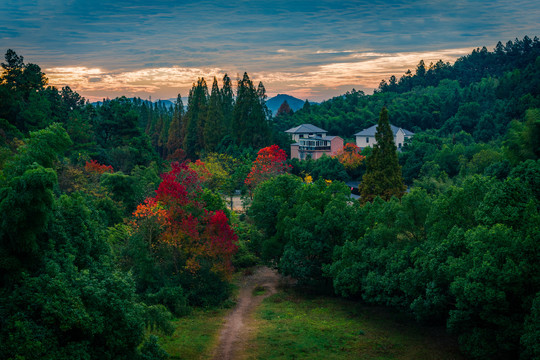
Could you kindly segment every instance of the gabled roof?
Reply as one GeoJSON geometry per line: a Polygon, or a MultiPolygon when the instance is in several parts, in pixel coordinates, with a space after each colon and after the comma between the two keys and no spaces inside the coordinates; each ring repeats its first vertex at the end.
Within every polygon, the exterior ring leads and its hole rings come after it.
{"type": "Polygon", "coordinates": [[[289,133],[295,134],[310,133],[327,133],[327,131],[315,126],[311,124],[302,124],[302,125],[292,128],[284,132],[289,133]]]}
{"type": "MultiPolygon", "coordinates": [[[[357,133],[353,135],[355,136],[370,136],[374,137],[376,132],[377,125],[374,125],[357,133]]],[[[400,128],[405,134],[405,135],[410,136],[414,135],[414,133],[405,129],[391,125],[390,126],[393,134],[395,137],[400,128]]]]}

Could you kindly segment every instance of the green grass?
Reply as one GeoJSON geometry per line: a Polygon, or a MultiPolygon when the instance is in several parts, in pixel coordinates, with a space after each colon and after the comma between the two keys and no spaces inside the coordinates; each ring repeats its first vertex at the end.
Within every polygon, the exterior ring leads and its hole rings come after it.
{"type": "Polygon", "coordinates": [[[252,295],[255,296],[259,296],[265,294],[266,290],[266,288],[260,285],[256,285],[253,289],[252,291],[252,295]]]}
{"type": "Polygon", "coordinates": [[[289,290],[280,292],[266,299],[256,313],[255,320],[258,331],[242,358],[249,359],[385,359],[464,359],[459,353],[456,343],[445,333],[444,329],[420,326],[402,314],[378,307],[363,306],[351,301],[328,297],[306,297],[289,290]]]}
{"type": "Polygon", "coordinates": [[[219,333],[225,317],[229,309],[202,310],[198,309],[191,314],[176,320],[172,323],[176,331],[170,336],[157,335],[160,337],[159,343],[171,357],[171,359],[185,359],[194,360],[211,358],[212,352],[218,341],[219,333]]]}

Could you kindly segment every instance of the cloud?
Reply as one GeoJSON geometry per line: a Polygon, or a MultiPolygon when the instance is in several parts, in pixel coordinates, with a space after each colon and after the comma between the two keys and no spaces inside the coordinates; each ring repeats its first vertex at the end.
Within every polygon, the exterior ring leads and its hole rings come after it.
{"type": "MultiPolygon", "coordinates": [[[[347,61],[330,63],[287,71],[259,71],[249,74],[254,82],[263,81],[269,94],[286,93],[304,98],[319,100],[325,99],[324,89],[332,90],[356,87],[369,92],[376,88],[381,80],[393,74],[399,77],[408,69],[414,70],[421,58],[428,64],[440,60],[452,62],[459,56],[470,53],[470,47],[429,52],[387,53],[368,52],[364,53],[348,53],[347,61]]],[[[226,72],[223,68],[204,68],[171,66],[173,67],[158,67],[116,72],[99,68],[75,67],[61,67],[45,69],[51,85],[59,87],[68,85],[83,95],[93,100],[116,94],[145,97],[150,95],[156,98],[174,98],[178,93],[187,94],[193,83],[200,77],[204,77],[209,84],[214,75],[220,80],[226,72]]],[[[237,70],[228,72],[233,79],[244,71],[237,70]]]]}
{"type": "MultiPolygon", "coordinates": [[[[320,83],[317,77],[328,76],[328,94],[347,82],[368,88],[387,74],[399,74],[408,67],[413,67],[424,54],[441,54],[451,59],[463,54],[460,49],[482,46],[493,47],[498,42],[539,33],[540,6],[533,0],[493,1],[462,0],[451,3],[439,0],[350,0],[284,1],[241,0],[236,2],[221,0],[148,1],[134,0],[78,0],[64,1],[4,0],[0,4],[0,44],[15,50],[27,60],[48,69],[55,69],[48,75],[55,84],[73,81],[88,94],[99,97],[98,86],[113,97],[112,88],[121,91],[151,91],[155,94],[171,92],[178,86],[183,92],[199,76],[211,76],[225,71],[267,74],[272,79],[283,73],[284,79],[277,82],[279,89],[301,89],[307,93],[307,81],[320,83]],[[84,73],[89,69],[102,69],[102,74],[93,75],[84,73]],[[56,69],[67,68],[81,68],[67,73],[56,69]],[[455,54],[445,53],[448,49],[457,49],[455,54]],[[170,83],[163,79],[170,76],[170,83]],[[183,77],[194,76],[188,80],[183,77]]],[[[321,85],[311,93],[323,94],[325,88],[321,85]]]]}

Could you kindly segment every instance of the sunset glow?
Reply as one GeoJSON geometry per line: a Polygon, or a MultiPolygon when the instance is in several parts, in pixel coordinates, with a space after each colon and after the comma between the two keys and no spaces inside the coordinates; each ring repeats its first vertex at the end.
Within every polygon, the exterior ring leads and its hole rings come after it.
{"type": "Polygon", "coordinates": [[[485,46],[491,51],[498,41],[504,42],[526,35],[534,36],[540,32],[537,2],[525,0],[510,3],[500,0],[485,2],[466,0],[452,6],[442,1],[419,0],[414,2],[384,1],[276,1],[271,3],[259,1],[242,1],[232,4],[221,0],[212,2],[184,1],[180,2],[158,1],[151,4],[135,0],[128,3],[103,0],[90,3],[80,0],[71,1],[69,6],[57,0],[45,2],[5,2],[0,5],[0,42],[5,50],[13,49],[27,61],[40,65],[53,85],[59,87],[67,85],[91,101],[123,95],[167,99],[187,95],[193,82],[202,76],[210,83],[214,75],[220,79],[226,73],[234,80],[246,72],[257,82],[262,80],[270,96],[283,93],[318,101],[342,94],[354,88],[370,94],[381,81],[395,74],[398,78],[409,68],[413,73],[421,59],[428,65],[439,60],[453,62],[475,48],[485,46]]]}

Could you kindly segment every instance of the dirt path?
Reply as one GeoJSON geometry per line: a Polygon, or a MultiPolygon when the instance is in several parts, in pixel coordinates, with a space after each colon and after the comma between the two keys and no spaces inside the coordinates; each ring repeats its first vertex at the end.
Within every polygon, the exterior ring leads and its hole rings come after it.
{"type": "Polygon", "coordinates": [[[261,303],[263,299],[275,293],[280,277],[276,272],[266,267],[261,267],[256,269],[253,274],[245,277],[240,284],[240,291],[237,305],[227,318],[224,327],[221,332],[218,346],[214,352],[213,360],[231,360],[236,359],[236,354],[242,353],[242,349],[246,346],[250,332],[253,330],[250,325],[250,320],[257,306],[261,303]],[[264,287],[266,291],[261,295],[253,295],[253,290],[257,285],[264,287]]]}

